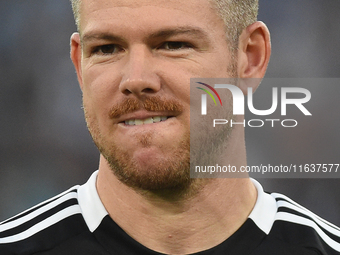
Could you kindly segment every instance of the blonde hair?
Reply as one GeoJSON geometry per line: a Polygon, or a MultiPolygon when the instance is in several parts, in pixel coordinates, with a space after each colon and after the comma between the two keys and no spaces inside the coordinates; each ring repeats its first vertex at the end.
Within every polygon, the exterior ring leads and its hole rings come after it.
{"type": "Polygon", "coordinates": [[[210,0],[213,4],[217,10],[220,16],[223,20],[225,24],[226,28],[226,36],[232,50],[232,51],[237,50],[238,47],[239,37],[244,29],[251,24],[257,21],[258,12],[259,4],[258,0],[210,0]]]}
{"type": "Polygon", "coordinates": [[[78,32],[80,28],[80,4],[81,0],[69,0],[71,1],[73,13],[75,21],[77,28],[78,32]]]}
{"type": "MultiPolygon", "coordinates": [[[[235,52],[237,49],[239,37],[243,30],[249,25],[253,23],[257,20],[258,10],[259,5],[258,0],[209,0],[213,5],[222,19],[223,19],[226,27],[226,36],[231,48],[231,52],[235,52]]],[[[72,6],[74,16],[78,31],[80,27],[80,8],[81,0],[71,0],[72,6]]]]}

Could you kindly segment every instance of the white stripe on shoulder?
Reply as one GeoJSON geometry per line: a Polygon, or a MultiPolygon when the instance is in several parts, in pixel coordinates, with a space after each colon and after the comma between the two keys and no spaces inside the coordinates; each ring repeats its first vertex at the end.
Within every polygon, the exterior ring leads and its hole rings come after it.
{"type": "Polygon", "coordinates": [[[99,226],[104,217],[108,214],[104,206],[101,201],[96,188],[96,182],[98,171],[95,171],[91,176],[87,182],[83,185],[79,187],[78,192],[78,201],[85,221],[90,231],[94,232],[99,226]]]}
{"type": "Polygon", "coordinates": [[[25,231],[15,235],[9,237],[1,238],[0,239],[0,244],[17,242],[26,239],[43,230],[52,225],[53,225],[70,216],[73,215],[81,213],[81,211],[79,205],[73,205],[62,210],[48,218],[38,223],[25,231]]]}
{"type": "Polygon", "coordinates": [[[293,210],[309,217],[316,223],[324,229],[333,234],[340,237],[340,230],[339,228],[335,228],[326,223],[313,213],[310,211],[309,210],[297,207],[297,206],[285,201],[278,201],[277,203],[279,207],[284,207],[289,208],[293,210]]]}
{"type": "Polygon", "coordinates": [[[62,196],[57,199],[58,200],[53,201],[30,213],[17,219],[4,224],[0,225],[0,232],[2,232],[12,228],[14,228],[22,224],[31,220],[49,210],[68,200],[72,199],[77,198],[77,192],[75,191],[76,192],[65,193],[67,194],[62,196]]]}
{"type": "MultiPolygon", "coordinates": [[[[327,221],[314,213],[306,208],[297,203],[293,200],[286,196],[278,193],[272,193],[271,195],[275,198],[281,198],[289,202],[289,203],[283,205],[287,205],[285,206],[288,207],[290,202],[290,204],[291,204],[295,206],[294,208],[290,207],[289,208],[296,210],[297,210],[297,208],[301,209],[298,211],[312,218],[318,223],[318,222],[322,222],[333,228],[338,231],[340,231],[340,228],[337,226],[327,221]]],[[[340,236],[339,234],[336,235],[340,236]]]]}
{"type": "Polygon", "coordinates": [[[317,224],[313,221],[304,217],[295,215],[290,213],[282,212],[278,212],[275,220],[278,220],[290,222],[302,225],[308,226],[313,228],[317,233],[325,242],[328,245],[335,250],[340,252],[340,244],[332,239],[321,230],[317,224]]]}
{"type": "Polygon", "coordinates": [[[277,207],[275,199],[270,195],[264,192],[262,187],[260,183],[253,179],[251,179],[257,190],[257,200],[255,205],[251,213],[248,218],[252,219],[257,226],[265,233],[268,235],[273,225],[275,217],[277,211],[277,207]]]}
{"type": "Polygon", "coordinates": [[[20,216],[25,214],[30,211],[35,209],[35,208],[39,207],[44,204],[48,204],[49,202],[61,197],[73,190],[77,190],[79,187],[79,185],[77,185],[73,187],[53,197],[38,204],[33,207],[30,208],[2,222],[0,222],[0,226],[1,228],[1,224],[5,224],[15,218],[21,217],[20,216]]]}

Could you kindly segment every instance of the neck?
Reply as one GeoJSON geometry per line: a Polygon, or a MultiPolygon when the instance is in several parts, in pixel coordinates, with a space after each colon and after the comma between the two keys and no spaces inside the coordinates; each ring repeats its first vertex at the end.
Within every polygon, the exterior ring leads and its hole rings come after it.
{"type": "Polygon", "coordinates": [[[179,200],[165,200],[158,196],[147,195],[137,192],[124,184],[118,181],[110,170],[108,171],[99,171],[97,182],[97,188],[103,203],[112,219],[134,239],[150,249],[167,254],[185,254],[197,252],[211,248],[217,245],[225,240],[235,232],[245,221],[250,213],[256,201],[256,190],[249,179],[244,178],[234,179],[212,179],[197,193],[192,197],[179,200]]]}
{"type": "MultiPolygon", "coordinates": [[[[137,241],[150,249],[167,254],[190,254],[211,248],[221,243],[233,234],[246,220],[255,204],[257,195],[256,189],[249,178],[201,179],[192,185],[197,185],[193,192],[186,192],[185,195],[168,190],[156,193],[152,192],[142,192],[132,188],[119,181],[113,173],[105,159],[101,156],[100,164],[97,182],[97,190],[102,201],[111,218],[128,234],[137,241]]],[[[243,132],[234,130],[229,142],[236,146],[229,146],[226,151],[225,162],[237,166],[245,165],[246,157],[243,132]]]]}

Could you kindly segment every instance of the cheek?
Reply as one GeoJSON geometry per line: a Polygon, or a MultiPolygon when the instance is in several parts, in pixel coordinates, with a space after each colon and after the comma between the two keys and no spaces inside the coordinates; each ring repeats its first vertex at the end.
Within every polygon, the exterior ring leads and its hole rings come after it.
{"type": "Polygon", "coordinates": [[[106,65],[92,65],[88,64],[84,69],[83,74],[83,94],[87,96],[90,99],[101,102],[113,101],[113,97],[117,92],[119,85],[120,80],[118,74],[114,72],[115,68],[108,64],[106,65]]]}
{"type": "Polygon", "coordinates": [[[163,92],[170,95],[174,95],[178,99],[185,105],[190,105],[190,78],[200,77],[200,72],[201,74],[203,68],[201,64],[187,60],[183,61],[178,61],[167,63],[157,63],[160,68],[156,71],[161,79],[162,87],[163,92]]]}
{"type": "Polygon", "coordinates": [[[84,69],[83,74],[83,103],[86,110],[91,118],[97,121],[99,125],[104,125],[103,121],[107,120],[109,115],[109,111],[117,100],[117,94],[119,87],[119,79],[117,75],[112,71],[110,72],[111,69],[109,65],[107,66],[92,66],[84,69]]]}
{"type": "Polygon", "coordinates": [[[83,104],[86,116],[88,122],[95,123],[100,126],[104,125],[103,121],[108,118],[108,113],[112,104],[113,86],[109,86],[108,84],[112,84],[109,79],[109,77],[106,77],[104,73],[98,71],[93,68],[86,70],[83,74],[83,104]]]}

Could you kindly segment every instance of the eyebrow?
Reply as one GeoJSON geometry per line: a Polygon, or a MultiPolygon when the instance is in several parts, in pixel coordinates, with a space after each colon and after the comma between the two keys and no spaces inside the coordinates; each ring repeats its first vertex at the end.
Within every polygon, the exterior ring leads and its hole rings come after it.
{"type": "MultiPolygon", "coordinates": [[[[168,38],[173,36],[182,35],[189,35],[193,36],[202,40],[208,41],[209,35],[208,37],[208,33],[201,29],[201,28],[189,26],[184,26],[186,27],[181,27],[162,29],[151,34],[147,36],[147,39],[168,38]]],[[[81,36],[81,43],[98,40],[113,41],[124,42],[125,40],[123,38],[112,33],[102,32],[91,32],[87,33],[83,36],[81,36]]]]}
{"type": "Polygon", "coordinates": [[[193,36],[207,39],[208,38],[208,34],[203,30],[201,28],[195,27],[187,26],[185,27],[180,27],[165,29],[161,30],[151,34],[149,37],[152,38],[156,38],[163,37],[167,38],[173,36],[185,34],[186,35],[191,35],[193,36]]]}
{"type": "Polygon", "coordinates": [[[125,41],[120,37],[110,33],[101,32],[97,33],[95,32],[93,33],[89,32],[91,33],[86,34],[83,36],[81,36],[81,43],[83,46],[84,42],[96,41],[97,40],[114,41],[125,41]]]}

